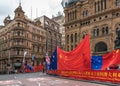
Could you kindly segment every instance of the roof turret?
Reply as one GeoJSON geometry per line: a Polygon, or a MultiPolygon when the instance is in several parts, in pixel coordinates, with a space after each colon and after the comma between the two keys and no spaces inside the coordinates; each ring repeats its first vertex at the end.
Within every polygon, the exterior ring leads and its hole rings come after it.
{"type": "Polygon", "coordinates": [[[19,3],[19,5],[15,10],[15,12],[24,12],[22,9],[21,3],[19,3]]]}

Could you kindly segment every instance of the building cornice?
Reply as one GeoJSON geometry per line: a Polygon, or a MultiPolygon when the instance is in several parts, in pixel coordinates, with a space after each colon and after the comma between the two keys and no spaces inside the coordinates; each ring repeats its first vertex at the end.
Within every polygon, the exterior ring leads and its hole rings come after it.
{"type": "Polygon", "coordinates": [[[111,13],[113,14],[114,13],[117,11],[120,11],[120,8],[116,8],[118,9],[113,9],[107,10],[103,12],[94,14],[90,16],[86,17],[82,19],[76,20],[71,20],[71,21],[64,24],[64,26],[70,25],[71,24],[78,23],[84,21],[89,20],[93,18],[99,17],[103,15],[105,15],[111,13]]]}

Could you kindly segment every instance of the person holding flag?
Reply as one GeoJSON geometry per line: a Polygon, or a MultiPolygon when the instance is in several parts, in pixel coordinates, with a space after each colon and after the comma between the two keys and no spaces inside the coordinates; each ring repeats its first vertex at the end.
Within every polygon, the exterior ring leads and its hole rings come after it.
{"type": "Polygon", "coordinates": [[[47,52],[45,57],[45,62],[43,62],[44,64],[43,64],[43,74],[45,70],[45,68],[46,70],[49,70],[50,67],[50,59],[47,52]],[[45,64],[47,65],[45,66],[45,64]],[[45,67],[46,67],[46,68],[45,67]]]}

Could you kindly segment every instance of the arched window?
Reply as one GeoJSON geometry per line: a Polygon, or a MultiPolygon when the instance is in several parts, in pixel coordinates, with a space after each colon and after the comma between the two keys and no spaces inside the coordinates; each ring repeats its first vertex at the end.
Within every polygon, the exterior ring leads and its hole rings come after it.
{"type": "Polygon", "coordinates": [[[69,20],[71,20],[71,13],[70,11],[69,20]]]}
{"type": "Polygon", "coordinates": [[[74,18],[74,12],[72,12],[72,21],[74,18]]]}
{"type": "Polygon", "coordinates": [[[69,12],[68,15],[68,21],[70,20],[70,16],[69,18],[70,14],[69,12]]]}
{"type": "Polygon", "coordinates": [[[119,6],[119,0],[116,0],[116,6],[119,6]]]}
{"type": "Polygon", "coordinates": [[[104,27],[102,29],[102,34],[108,34],[109,33],[108,28],[108,26],[104,27]]]}
{"type": "Polygon", "coordinates": [[[95,47],[95,52],[100,52],[107,51],[107,44],[103,42],[100,42],[96,44],[95,47]]]}
{"type": "Polygon", "coordinates": [[[105,29],[104,31],[105,28],[103,26],[102,30],[102,34],[105,34],[105,29]]]}
{"type": "Polygon", "coordinates": [[[71,52],[73,49],[73,45],[71,45],[71,52]]]}
{"type": "Polygon", "coordinates": [[[98,0],[98,11],[100,11],[100,1],[98,0]]]}
{"type": "Polygon", "coordinates": [[[97,36],[99,36],[99,29],[97,29],[97,36]]]}
{"type": "Polygon", "coordinates": [[[104,0],[104,9],[106,9],[106,0],[104,0]]]}
{"type": "Polygon", "coordinates": [[[84,39],[86,35],[86,31],[83,31],[82,34],[82,38],[84,39]]]}
{"type": "Polygon", "coordinates": [[[71,42],[73,42],[73,34],[71,34],[71,42]]]}
{"type": "Polygon", "coordinates": [[[75,42],[77,42],[77,33],[75,33],[75,42]]]}
{"type": "Polygon", "coordinates": [[[103,10],[103,0],[101,0],[101,10],[103,10]]]}
{"type": "Polygon", "coordinates": [[[97,5],[95,1],[94,6],[94,10],[96,13],[96,5],[97,5]]]}
{"type": "Polygon", "coordinates": [[[75,9],[75,20],[77,17],[77,11],[75,9]]]}
{"type": "Polygon", "coordinates": [[[69,35],[67,35],[67,42],[69,45],[69,35]]]}
{"type": "Polygon", "coordinates": [[[85,34],[83,34],[82,36],[83,40],[85,38],[85,34]]]}
{"type": "Polygon", "coordinates": [[[109,30],[108,32],[108,28],[107,26],[105,30],[106,34],[108,34],[109,30]]]}
{"type": "Polygon", "coordinates": [[[93,30],[94,36],[98,36],[98,33],[97,29],[95,29],[93,30]]]}

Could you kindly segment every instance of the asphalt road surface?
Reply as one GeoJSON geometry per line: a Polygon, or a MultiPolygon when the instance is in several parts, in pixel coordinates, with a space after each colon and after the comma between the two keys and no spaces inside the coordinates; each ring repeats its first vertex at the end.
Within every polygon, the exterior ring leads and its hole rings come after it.
{"type": "Polygon", "coordinates": [[[114,85],[109,83],[109,84],[104,83],[92,82],[87,81],[75,80],[63,78],[52,76],[47,75],[42,73],[27,73],[23,74],[19,74],[5,75],[0,75],[0,86],[120,86],[120,85],[115,85],[114,83],[114,85]]]}

